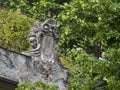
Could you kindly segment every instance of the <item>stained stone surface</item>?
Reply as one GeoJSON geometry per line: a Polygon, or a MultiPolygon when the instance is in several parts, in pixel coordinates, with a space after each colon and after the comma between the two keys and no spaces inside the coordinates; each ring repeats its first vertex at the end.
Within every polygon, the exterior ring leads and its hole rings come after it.
{"type": "Polygon", "coordinates": [[[58,31],[57,29],[55,20],[51,19],[49,19],[42,23],[41,23],[38,21],[36,21],[30,31],[29,38],[30,43],[33,49],[32,50],[23,52],[22,54],[14,52],[1,48],[0,49],[0,77],[3,77],[14,81],[21,82],[25,81],[26,82],[34,82],[41,81],[47,84],[53,84],[58,86],[60,90],[67,90],[68,84],[68,70],[62,66],[57,56],[55,51],[56,45],[58,41],[58,31]]]}

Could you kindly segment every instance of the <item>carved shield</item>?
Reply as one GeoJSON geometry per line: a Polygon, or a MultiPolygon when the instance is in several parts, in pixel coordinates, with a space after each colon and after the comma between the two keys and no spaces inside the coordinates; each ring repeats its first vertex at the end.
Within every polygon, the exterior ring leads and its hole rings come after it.
{"type": "Polygon", "coordinates": [[[54,60],[54,49],[55,51],[54,46],[54,42],[53,37],[48,35],[49,36],[45,36],[42,41],[42,47],[41,54],[41,58],[43,62],[52,62],[53,64],[54,60]]]}

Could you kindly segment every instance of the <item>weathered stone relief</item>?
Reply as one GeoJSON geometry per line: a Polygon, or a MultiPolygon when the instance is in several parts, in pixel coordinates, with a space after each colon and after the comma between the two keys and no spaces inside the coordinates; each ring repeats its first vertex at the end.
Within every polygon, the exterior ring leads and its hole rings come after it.
{"type": "Polygon", "coordinates": [[[32,46],[32,50],[26,51],[21,54],[9,51],[2,48],[0,48],[0,77],[3,77],[14,80],[15,81],[22,82],[20,81],[33,82],[41,81],[47,84],[54,84],[58,86],[60,90],[67,90],[68,84],[68,70],[63,67],[60,62],[57,56],[55,51],[56,45],[58,41],[58,31],[57,29],[55,20],[51,19],[50,19],[46,21],[42,23],[41,23],[38,21],[36,21],[30,31],[29,37],[30,45],[32,46]]]}

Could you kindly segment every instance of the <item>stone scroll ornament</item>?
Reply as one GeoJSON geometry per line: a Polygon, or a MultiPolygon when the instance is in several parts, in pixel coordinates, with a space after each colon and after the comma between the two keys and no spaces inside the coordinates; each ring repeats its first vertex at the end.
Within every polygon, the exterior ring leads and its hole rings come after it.
{"type": "Polygon", "coordinates": [[[28,51],[26,51],[21,54],[14,52],[1,48],[0,49],[0,77],[8,78],[8,79],[19,82],[24,82],[22,81],[29,82],[33,82],[42,81],[43,83],[57,85],[59,88],[59,90],[67,90],[68,86],[68,70],[62,66],[57,56],[55,51],[56,45],[58,41],[58,31],[57,29],[55,20],[51,19],[49,19],[42,23],[41,23],[38,21],[36,21],[30,31],[29,36],[29,40],[32,47],[32,50],[28,51]]]}

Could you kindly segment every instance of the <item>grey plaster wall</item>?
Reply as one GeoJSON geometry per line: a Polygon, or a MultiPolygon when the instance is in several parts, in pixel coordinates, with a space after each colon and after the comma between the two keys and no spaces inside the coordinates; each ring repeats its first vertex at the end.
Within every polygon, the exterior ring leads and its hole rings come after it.
{"type": "Polygon", "coordinates": [[[30,57],[20,54],[10,51],[6,50],[2,48],[0,48],[0,76],[3,77],[16,81],[24,81],[22,80],[26,81],[30,75],[29,74],[31,73],[28,73],[32,70],[30,70],[31,66],[31,57],[30,57]]]}

